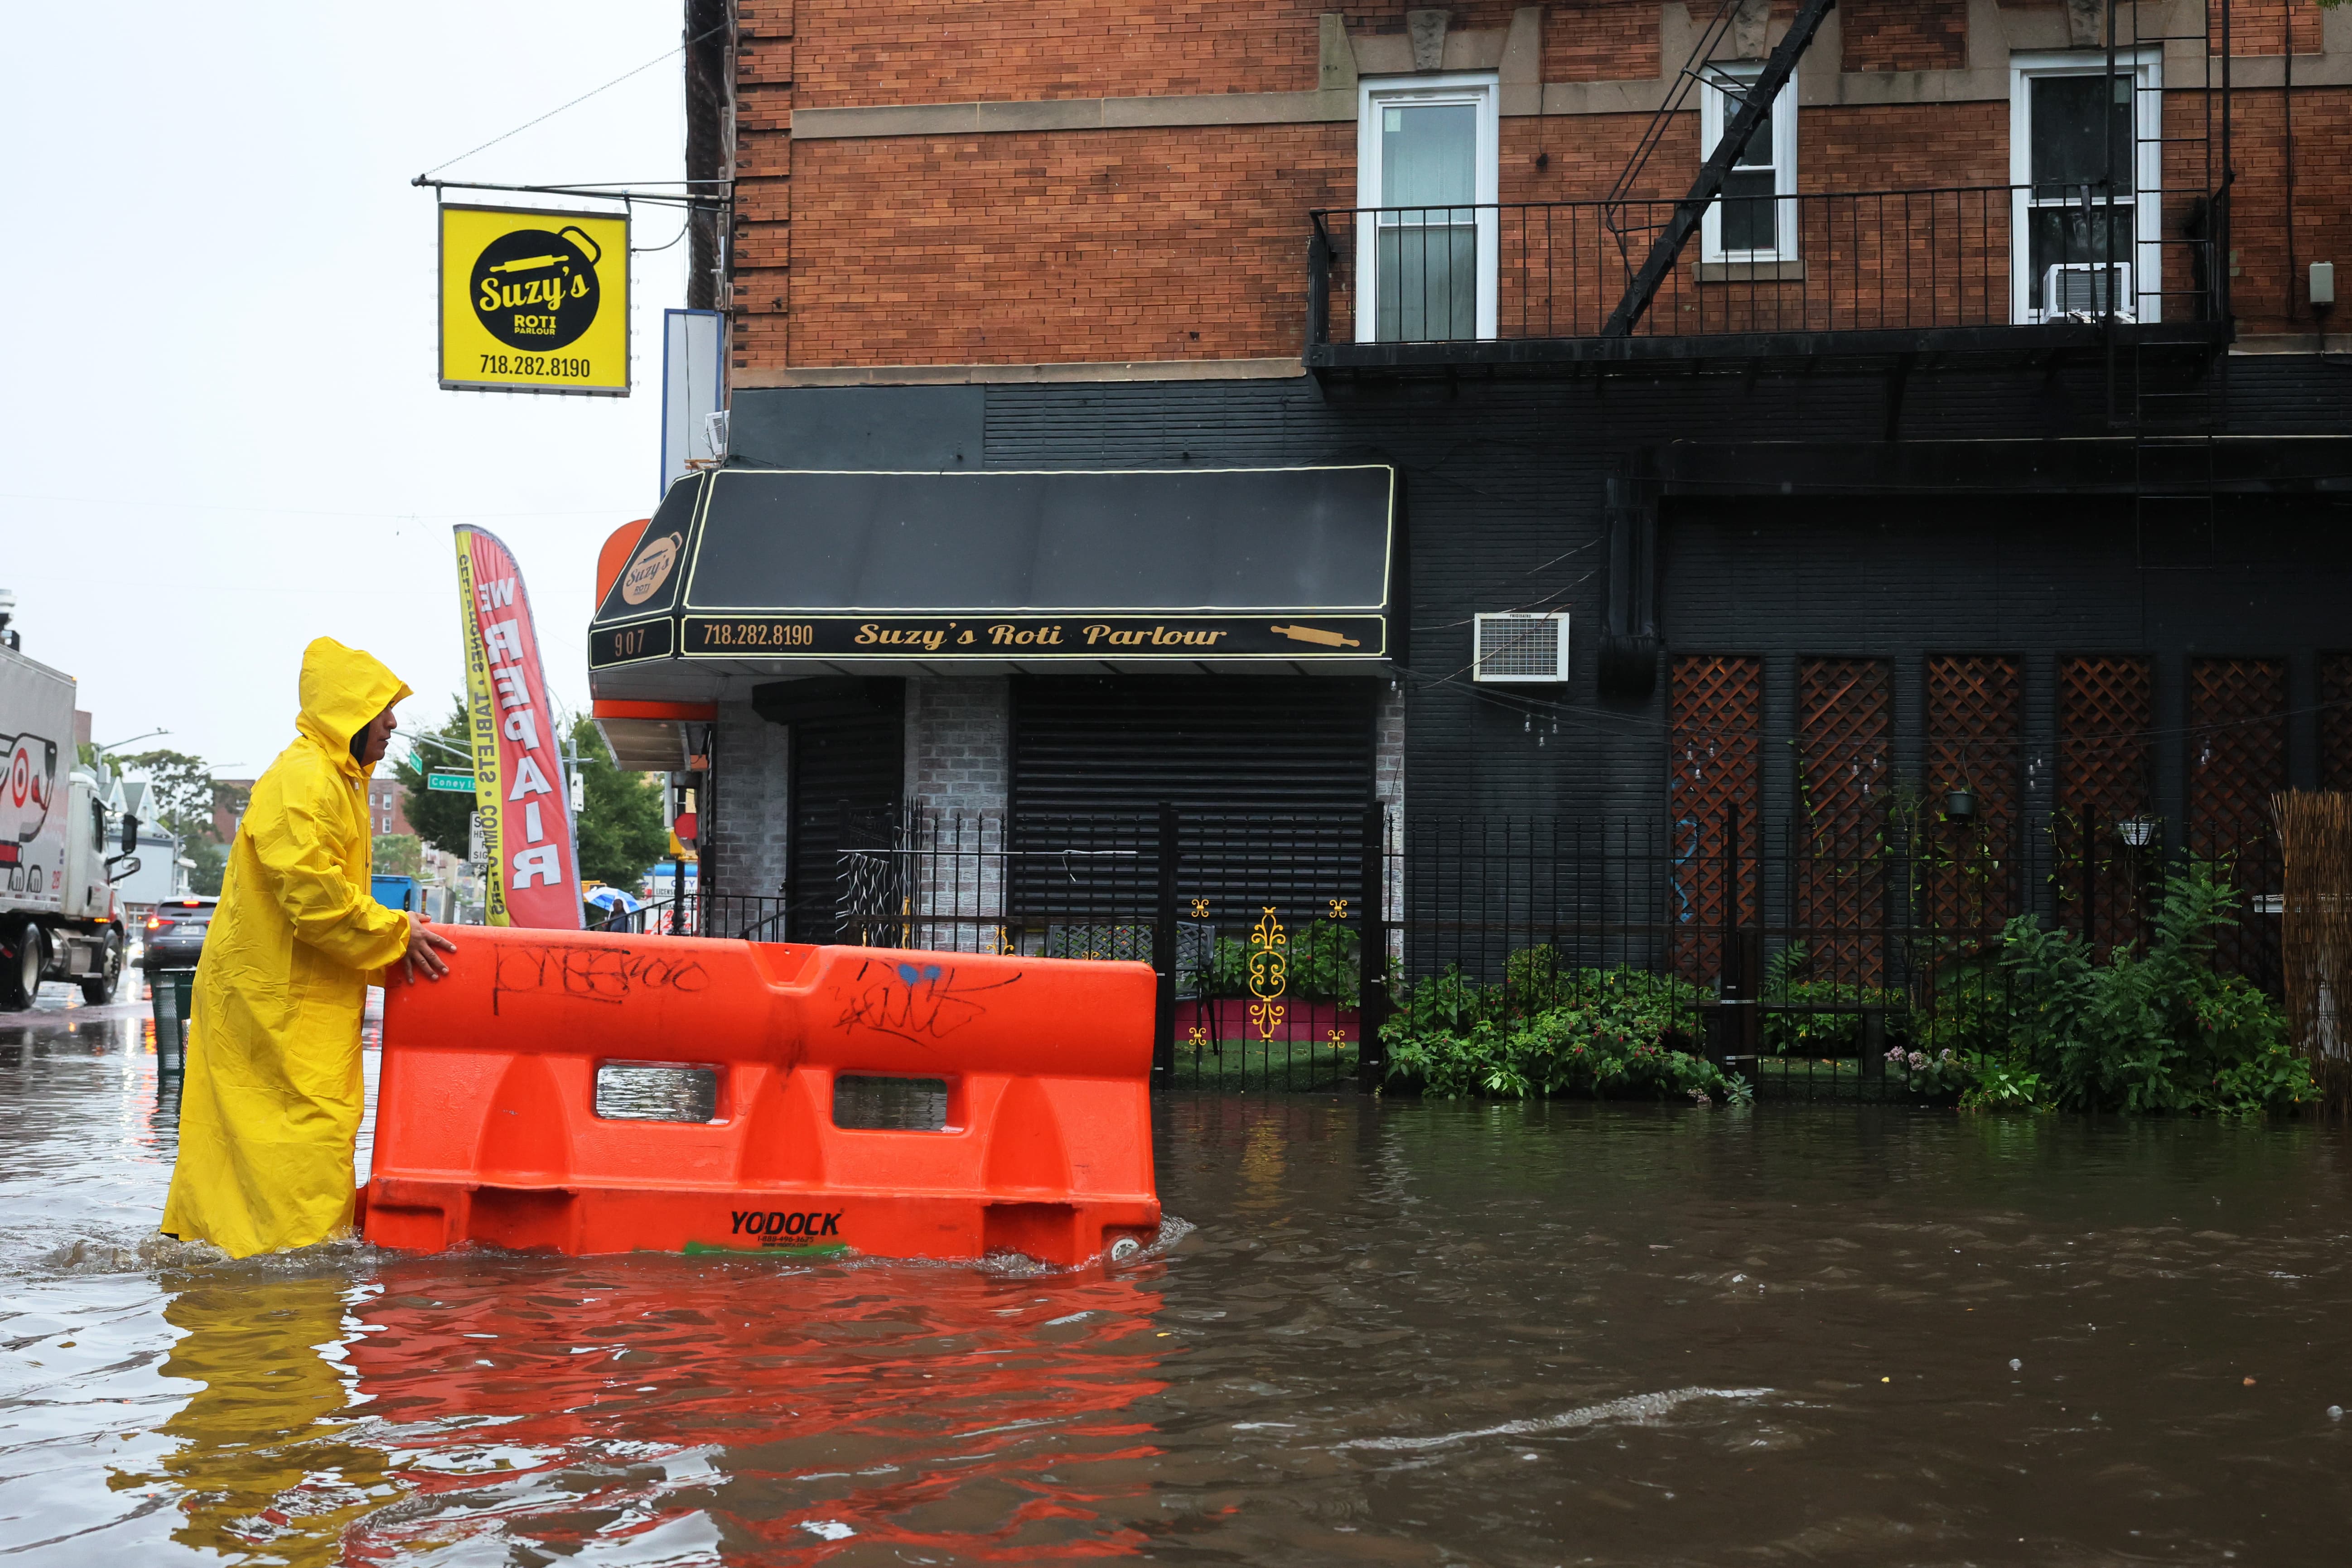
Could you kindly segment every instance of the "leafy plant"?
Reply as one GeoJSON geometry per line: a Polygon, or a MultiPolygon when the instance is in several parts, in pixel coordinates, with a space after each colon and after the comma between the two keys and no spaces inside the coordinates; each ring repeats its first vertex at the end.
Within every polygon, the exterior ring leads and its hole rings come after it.
{"type": "Polygon", "coordinates": [[[1468,987],[1455,973],[1422,981],[1409,1006],[1383,1028],[1391,1079],[1418,1079],[1424,1092],[1444,1098],[1473,1096],[1520,1099],[1556,1095],[1675,1097],[1744,1102],[1750,1098],[1748,1085],[1687,1048],[1693,1042],[1679,1027],[1696,994],[1689,984],[1637,971],[1554,971],[1547,991],[1558,1003],[1530,1016],[1507,1011],[1501,987],[1468,987]]]}
{"type": "Polygon", "coordinates": [[[2018,917],[2005,928],[2001,963],[2015,981],[2010,1021],[2016,1055],[2048,1085],[2055,1102],[2064,1108],[2147,1111],[2207,1110],[2242,1113],[2290,1105],[2312,1096],[2308,1068],[2287,1049],[2284,1020],[2276,1005],[2241,977],[2220,975],[2210,964],[2214,931],[2233,921],[2237,893],[2203,861],[2189,858],[2166,880],[2144,952],[2117,948],[2103,964],[2072,934],[2045,929],[2032,917],[2018,917]]]}
{"type": "Polygon", "coordinates": [[[1959,1101],[1963,1108],[1997,1110],[2041,1109],[2044,1104],[2042,1075],[1997,1062],[1987,1062],[1978,1068],[1974,1084],[1964,1089],[1959,1101]]]}

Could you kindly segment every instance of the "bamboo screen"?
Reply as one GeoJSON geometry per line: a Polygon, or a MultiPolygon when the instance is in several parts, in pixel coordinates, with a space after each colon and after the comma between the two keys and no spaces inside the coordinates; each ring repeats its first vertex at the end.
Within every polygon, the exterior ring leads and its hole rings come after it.
{"type": "Polygon", "coordinates": [[[2352,997],[2352,794],[2294,792],[2274,796],[2273,814],[2283,853],[2284,894],[2281,940],[2284,988],[2293,1038],[2311,1062],[2326,1106],[2336,1114],[2352,1111],[2352,1040],[2348,1040],[2345,1008],[2352,997]]]}

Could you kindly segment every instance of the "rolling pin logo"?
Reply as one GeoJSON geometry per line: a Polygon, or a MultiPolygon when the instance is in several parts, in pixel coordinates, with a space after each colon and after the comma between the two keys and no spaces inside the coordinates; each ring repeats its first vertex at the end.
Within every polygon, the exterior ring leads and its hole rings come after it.
{"type": "Polygon", "coordinates": [[[554,351],[576,342],[594,322],[601,296],[595,267],[602,258],[599,247],[577,226],[567,226],[556,233],[537,229],[514,229],[494,239],[482,250],[472,269],[471,300],[482,327],[500,342],[517,349],[554,351]]]}
{"type": "Polygon", "coordinates": [[[1270,627],[1272,632],[1293,640],[1333,647],[1359,647],[1362,645],[1358,639],[1348,637],[1338,632],[1317,627],[1295,625],[1276,625],[1270,627]]]}

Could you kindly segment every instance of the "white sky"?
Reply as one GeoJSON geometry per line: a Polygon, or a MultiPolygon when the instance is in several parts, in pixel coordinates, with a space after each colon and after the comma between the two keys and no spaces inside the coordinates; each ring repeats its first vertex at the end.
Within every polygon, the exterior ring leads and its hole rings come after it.
{"type": "MultiPolygon", "coordinates": [[[[163,744],[206,757],[222,775],[252,776],[291,739],[300,648],[324,634],[375,653],[415,689],[402,724],[438,721],[462,680],[451,525],[473,521],[504,538],[524,568],[555,700],[585,708],[584,637],[597,545],[613,528],[650,512],[657,489],[661,310],[683,305],[687,245],[634,258],[633,395],[621,399],[443,392],[436,384],[434,197],[409,179],[677,46],[681,5],[415,0],[394,6],[247,3],[215,7],[134,0],[119,7],[15,6],[0,33],[0,137],[16,217],[0,252],[0,585],[15,590],[26,655],[75,675],[101,743],[164,727],[163,744]]],[[[683,178],[682,62],[675,57],[442,174],[534,184],[683,178]]],[[[632,246],[660,246],[679,232],[676,208],[639,207],[632,246]]]]}

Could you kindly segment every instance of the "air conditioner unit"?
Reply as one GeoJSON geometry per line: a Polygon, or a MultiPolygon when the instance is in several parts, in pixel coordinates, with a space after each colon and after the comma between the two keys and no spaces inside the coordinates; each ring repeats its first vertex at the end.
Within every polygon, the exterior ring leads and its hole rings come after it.
{"type": "Polygon", "coordinates": [[[2111,305],[2117,320],[2133,321],[2136,300],[2130,263],[2082,262],[2051,265],[2045,271],[2043,296],[2045,320],[2105,318],[2111,305]]]}
{"type": "Polygon", "coordinates": [[[1474,680],[1482,683],[1561,683],[1569,679],[1570,616],[1566,613],[1481,613],[1475,616],[1474,680]]]}

